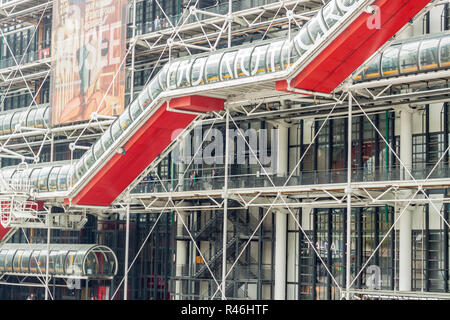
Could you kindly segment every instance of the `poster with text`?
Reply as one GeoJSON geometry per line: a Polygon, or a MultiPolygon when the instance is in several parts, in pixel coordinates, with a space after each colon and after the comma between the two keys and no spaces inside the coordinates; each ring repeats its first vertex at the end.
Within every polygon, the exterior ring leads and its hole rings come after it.
{"type": "Polygon", "coordinates": [[[125,64],[123,60],[126,53],[126,16],[127,0],[54,0],[52,34],[52,76],[51,85],[52,121],[54,125],[88,120],[94,112],[104,115],[118,115],[124,111],[125,78],[125,64]]]}

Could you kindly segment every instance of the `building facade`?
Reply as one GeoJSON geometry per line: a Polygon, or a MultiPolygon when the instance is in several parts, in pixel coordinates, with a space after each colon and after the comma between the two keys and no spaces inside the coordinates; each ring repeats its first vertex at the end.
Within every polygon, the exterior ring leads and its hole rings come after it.
{"type": "MultiPolygon", "coordinates": [[[[109,208],[82,208],[89,218],[81,230],[51,230],[50,242],[70,244],[93,243],[108,246],[117,254],[119,271],[114,279],[89,281],[84,279],[80,288],[69,288],[57,279],[50,285],[53,299],[82,299],[98,297],[108,288],[107,298],[188,300],[193,299],[267,299],[312,300],[343,299],[350,274],[352,298],[449,298],[449,207],[448,203],[450,118],[447,69],[450,64],[450,9],[447,3],[437,1],[424,15],[418,16],[347,81],[348,90],[340,86],[333,95],[295,95],[265,96],[256,89],[243,96],[231,96],[229,107],[231,120],[216,114],[202,118],[188,135],[169,152],[162,154],[157,165],[133,182],[128,193],[129,223],[120,201],[109,208]],[[348,102],[343,98],[349,92],[354,97],[350,127],[348,102]],[[131,266],[124,285],[125,265],[131,266]],[[351,189],[351,202],[349,211],[347,188],[351,189]]],[[[129,105],[167,61],[192,54],[282,37],[303,26],[322,6],[322,1],[285,1],[251,0],[239,1],[136,0],[128,2],[125,101],[129,105]]],[[[0,41],[0,87],[2,128],[11,127],[14,114],[32,107],[51,108],[52,34],[52,1],[0,0],[0,22],[3,26],[0,41]]],[[[0,136],[4,148],[0,152],[2,168],[33,164],[46,163],[79,159],[111,123],[111,117],[51,126],[44,113],[42,121],[50,130],[0,136]]],[[[0,298],[5,299],[24,299],[32,291],[44,299],[44,288],[17,286],[12,278],[0,284],[0,298]]],[[[25,226],[16,230],[8,241],[12,243],[47,243],[47,229],[25,226]]],[[[51,202],[52,210],[68,210],[64,205],[51,202]]]]}

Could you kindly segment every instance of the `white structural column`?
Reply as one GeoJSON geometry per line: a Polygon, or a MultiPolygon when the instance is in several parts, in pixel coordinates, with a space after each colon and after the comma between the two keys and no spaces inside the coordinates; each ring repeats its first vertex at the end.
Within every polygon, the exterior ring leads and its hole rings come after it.
{"type": "MultiPolygon", "coordinates": [[[[278,177],[287,177],[288,173],[288,155],[289,151],[288,140],[289,129],[286,123],[282,120],[278,126],[277,141],[277,158],[276,171],[278,177]]],[[[285,101],[281,101],[281,109],[286,109],[285,101]]]]}
{"type": "MultiPolygon", "coordinates": [[[[176,277],[178,278],[183,276],[183,270],[188,270],[186,265],[188,248],[188,242],[183,240],[177,240],[176,245],[176,277]]],[[[183,295],[182,288],[183,288],[181,280],[176,280],[176,300],[182,300],[182,293],[183,295]]],[[[180,238],[183,234],[184,226],[180,218],[177,215],[177,234],[180,238]]],[[[187,223],[187,213],[180,210],[180,214],[184,222],[187,223]]]]}
{"type": "MultiPolygon", "coordinates": [[[[287,212],[284,210],[277,210],[275,213],[275,271],[274,294],[274,300],[284,300],[286,297],[286,266],[287,258],[286,254],[287,232],[287,212]]],[[[279,177],[286,177],[288,173],[288,127],[283,124],[278,125],[277,164],[276,172],[279,177]]],[[[282,108],[285,109],[285,105],[282,101],[282,108]]]]}
{"type": "MultiPolygon", "coordinates": [[[[412,223],[411,210],[406,209],[399,221],[399,291],[411,291],[412,259],[411,251],[412,249],[412,223]]],[[[412,113],[410,109],[406,107],[400,111],[400,125],[401,129],[400,140],[400,159],[408,170],[411,170],[412,166],[412,113]]],[[[406,172],[406,170],[402,168],[401,172],[402,172],[401,178],[409,181],[410,177],[406,172]]],[[[399,209],[402,213],[403,208],[399,209]]],[[[407,194],[401,196],[407,197],[407,194]]]]}
{"type": "Polygon", "coordinates": [[[349,291],[352,283],[351,276],[351,231],[351,227],[352,209],[351,205],[352,195],[351,185],[352,179],[352,135],[353,107],[353,97],[352,92],[349,92],[349,96],[348,98],[349,102],[348,109],[348,119],[347,156],[347,186],[346,190],[347,200],[347,212],[346,235],[346,292],[345,294],[346,300],[350,300],[350,293],[349,291]]]}
{"type": "Polygon", "coordinates": [[[46,265],[45,271],[46,269],[45,292],[45,300],[49,300],[49,263],[50,249],[51,231],[51,227],[50,229],[52,216],[51,215],[52,209],[50,206],[49,212],[47,216],[47,222],[46,220],[47,226],[47,242],[46,251],[47,253],[46,258],[46,262],[45,267],[46,265]]]}
{"type": "Polygon", "coordinates": [[[280,210],[275,213],[275,270],[274,293],[274,300],[286,300],[286,264],[287,258],[286,253],[287,231],[287,214],[284,210],[280,210]]]}
{"type": "Polygon", "coordinates": [[[128,300],[128,270],[129,250],[129,241],[130,221],[130,204],[127,204],[126,211],[126,230],[125,249],[124,270],[124,289],[123,287],[124,293],[124,300],[128,300]]]}
{"type": "Polygon", "coordinates": [[[229,162],[230,158],[229,156],[230,134],[229,126],[230,114],[227,109],[226,116],[226,130],[225,143],[226,141],[225,150],[225,160],[224,189],[224,193],[223,197],[224,201],[223,226],[223,236],[222,259],[222,300],[226,300],[226,283],[227,261],[227,234],[228,228],[227,224],[228,216],[228,182],[229,162]]]}
{"type": "MultiPolygon", "coordinates": [[[[412,167],[412,110],[408,107],[403,107],[400,112],[400,127],[401,131],[400,138],[400,158],[404,165],[410,171],[412,167]]],[[[401,180],[410,180],[410,177],[406,170],[402,168],[401,173],[401,180]]]]}

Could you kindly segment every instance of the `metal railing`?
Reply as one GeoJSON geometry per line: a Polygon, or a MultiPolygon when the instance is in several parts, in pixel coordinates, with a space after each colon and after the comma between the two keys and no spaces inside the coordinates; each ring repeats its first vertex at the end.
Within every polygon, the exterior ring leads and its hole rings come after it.
{"type": "MultiPolygon", "coordinates": [[[[253,174],[243,174],[229,175],[228,185],[230,189],[266,187],[274,187],[289,186],[294,186],[347,183],[347,169],[334,169],[336,170],[312,171],[303,171],[298,174],[293,176],[287,181],[288,177],[279,177],[274,174],[266,175],[258,172],[253,174]]],[[[175,179],[170,179],[159,181],[153,179],[149,181],[141,181],[131,193],[158,193],[188,191],[215,190],[223,190],[225,176],[214,176],[208,175],[185,178],[181,180],[175,179]],[[179,188],[175,188],[179,183],[179,188]]],[[[376,182],[406,180],[412,180],[408,174],[406,169],[397,166],[386,169],[385,167],[368,169],[369,168],[358,168],[352,170],[352,182],[376,182]]],[[[416,180],[424,180],[430,175],[429,179],[450,178],[450,168],[441,164],[435,168],[435,164],[429,164],[425,165],[414,165],[410,172],[416,180]]]]}

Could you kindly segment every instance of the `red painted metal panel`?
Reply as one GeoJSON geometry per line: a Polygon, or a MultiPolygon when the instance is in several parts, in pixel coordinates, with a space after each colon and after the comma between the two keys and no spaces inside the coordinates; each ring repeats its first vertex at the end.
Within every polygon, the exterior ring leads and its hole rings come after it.
{"type": "Polygon", "coordinates": [[[172,99],[169,104],[169,107],[174,109],[197,112],[205,112],[219,111],[224,109],[224,100],[216,98],[203,96],[194,95],[192,96],[188,96],[177,98],[172,99]]]}
{"type": "MultiPolygon", "coordinates": [[[[75,204],[101,206],[106,206],[112,203],[115,199],[143,170],[161,154],[164,150],[196,117],[195,115],[168,111],[166,104],[163,104],[131,138],[126,143],[123,147],[125,154],[115,154],[100,170],[75,197],[71,202],[75,204]]],[[[169,106],[180,108],[191,111],[211,111],[223,109],[224,101],[218,101],[213,98],[205,97],[205,100],[198,96],[191,99],[184,97],[174,101],[170,101],[169,106]],[[193,103],[192,107],[187,103],[193,103]]]]}
{"type": "Polygon", "coordinates": [[[4,238],[3,237],[7,234],[10,229],[11,228],[4,228],[4,227],[0,225],[0,240],[4,238]]]}
{"type": "MultiPolygon", "coordinates": [[[[332,91],[349,76],[377,50],[407,23],[431,1],[427,0],[404,0],[400,1],[384,0],[378,0],[374,4],[380,8],[381,22],[381,29],[368,29],[367,22],[370,15],[364,12],[324,50],[295,78],[291,81],[291,87],[308,90],[328,93],[332,91]]],[[[277,90],[287,91],[287,80],[277,82],[276,86],[277,90]]]]}

